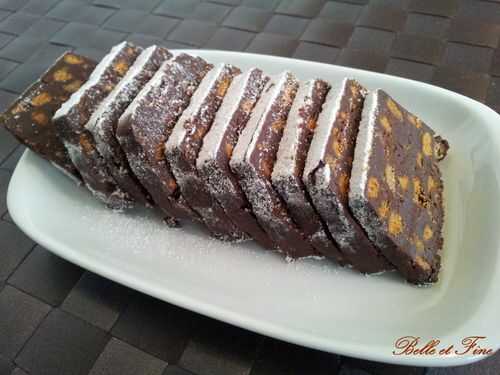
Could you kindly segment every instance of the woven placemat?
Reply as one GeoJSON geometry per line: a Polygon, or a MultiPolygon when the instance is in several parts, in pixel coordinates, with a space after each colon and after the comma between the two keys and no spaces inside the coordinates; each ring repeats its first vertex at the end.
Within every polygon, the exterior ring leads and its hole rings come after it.
{"type": "MultiPolygon", "coordinates": [[[[342,1],[302,0],[0,0],[0,111],[33,81],[65,50],[72,49],[92,57],[101,58],[111,46],[125,39],[143,45],[159,44],[171,48],[212,48],[287,56],[354,67],[397,75],[435,84],[469,96],[500,112],[500,0],[348,0],[342,1]]],[[[500,354],[472,366],[442,370],[394,366],[353,359],[307,349],[254,334],[201,316],[153,299],[104,279],[56,257],[23,235],[9,218],[5,200],[9,178],[24,148],[0,128],[0,374],[160,374],[241,375],[288,374],[365,374],[381,375],[500,374],[500,354]]]]}

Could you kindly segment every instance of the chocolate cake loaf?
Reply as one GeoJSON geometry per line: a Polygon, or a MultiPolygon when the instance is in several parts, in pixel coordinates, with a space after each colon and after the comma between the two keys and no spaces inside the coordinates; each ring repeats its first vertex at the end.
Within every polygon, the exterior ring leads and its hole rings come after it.
{"type": "Polygon", "coordinates": [[[230,161],[231,170],[238,176],[242,188],[261,226],[276,243],[281,251],[294,258],[309,256],[318,254],[313,248],[290,217],[285,205],[272,185],[271,177],[280,141],[287,118],[298,88],[298,83],[295,77],[289,72],[285,72],[270,79],[264,90],[251,115],[249,122],[239,138],[230,161]]]}
{"type": "Polygon", "coordinates": [[[234,78],[215,117],[213,124],[204,138],[202,147],[199,153],[197,161],[197,172],[205,181],[207,189],[222,207],[227,215],[238,228],[254,239],[262,246],[269,249],[277,247],[274,243],[260,226],[257,221],[235,175],[231,171],[229,163],[234,148],[243,129],[247,124],[251,112],[269,78],[259,69],[253,68],[234,78]]]}
{"type": "Polygon", "coordinates": [[[66,149],[56,133],[56,129],[52,122],[53,115],[70,96],[74,92],[88,79],[96,64],[93,60],[67,51],[41,76],[39,80],[29,87],[2,115],[0,120],[4,125],[19,141],[50,162],[56,167],[79,183],[81,182],[81,177],[71,160],[66,149]]]}
{"type": "Polygon", "coordinates": [[[240,70],[232,65],[224,64],[219,64],[206,74],[193,96],[189,105],[179,119],[165,145],[165,155],[180,189],[182,195],[186,200],[191,208],[198,213],[213,236],[223,240],[237,240],[245,238],[244,234],[233,224],[217,201],[213,199],[206,187],[205,181],[199,176],[196,167],[196,160],[205,135],[210,128],[220,105],[234,76],[239,74],[240,70]]]}
{"type": "Polygon", "coordinates": [[[149,206],[152,202],[148,192],[144,189],[131,170],[126,157],[116,137],[116,131],[118,120],[127,107],[159,68],[162,63],[172,56],[164,47],[150,46],[139,55],[124,77],[107,97],[103,101],[91,117],[85,127],[93,135],[97,149],[104,160],[112,176],[118,185],[122,189],[136,202],[149,206]]]}
{"type": "Polygon", "coordinates": [[[362,225],[370,238],[384,254],[411,283],[436,282],[440,266],[440,251],[443,245],[442,231],[444,215],[443,202],[443,184],[438,163],[447,153],[448,143],[435,135],[434,131],[418,118],[406,110],[381,89],[368,95],[365,101],[355,153],[350,184],[349,203],[353,213],[362,225]]]}
{"type": "Polygon", "coordinates": [[[165,62],[140,92],[119,119],[116,135],[119,142],[133,172],[152,197],[154,202],[158,205],[169,218],[169,224],[176,225],[175,218],[199,220],[199,216],[188,206],[181,195],[174,177],[166,162],[164,153],[165,143],[168,139],[179,117],[189,104],[191,97],[204,76],[213,66],[202,59],[185,54],[180,54],[173,59],[165,62]]]}
{"type": "Polygon", "coordinates": [[[93,136],[85,127],[91,116],[96,109],[126,73],[141,51],[141,49],[124,41],[113,48],[100,62],[90,76],[88,81],[75,92],[59,109],[55,114],[53,119],[58,135],[62,140],[73,163],[77,168],[87,187],[95,196],[111,208],[122,209],[131,205],[131,197],[118,186],[109,171],[104,160],[97,150],[93,136]]]}
{"type": "Polygon", "coordinates": [[[327,225],[330,232],[347,262],[362,273],[375,273],[393,268],[368,239],[362,228],[355,220],[350,212],[348,203],[349,183],[358,127],[364,98],[366,94],[366,90],[354,80],[344,79],[341,83],[331,89],[328,94],[321,113],[318,119],[317,125],[307,157],[303,175],[303,179],[316,210],[327,225]]]}
{"type": "Polygon", "coordinates": [[[329,84],[319,79],[313,79],[300,84],[298,91],[290,111],[280,144],[272,174],[272,184],[285,203],[292,218],[314,248],[323,255],[333,258],[340,263],[344,264],[343,258],[333,241],[331,236],[313,207],[302,180],[305,162],[310,143],[316,127],[316,122],[329,88],[329,84]]]}

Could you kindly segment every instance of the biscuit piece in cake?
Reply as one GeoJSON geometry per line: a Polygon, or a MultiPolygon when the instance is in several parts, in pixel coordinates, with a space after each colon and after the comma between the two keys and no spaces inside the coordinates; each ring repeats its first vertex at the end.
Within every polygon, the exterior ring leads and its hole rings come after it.
{"type": "Polygon", "coordinates": [[[271,177],[279,145],[290,109],[298,88],[298,83],[295,77],[288,71],[271,78],[251,114],[250,120],[240,136],[233,153],[230,162],[231,169],[238,177],[242,188],[260,224],[274,242],[278,245],[279,249],[291,257],[296,258],[318,254],[310,244],[291,218],[284,203],[272,186],[271,177]]]}
{"type": "Polygon", "coordinates": [[[349,183],[356,140],[361,113],[366,90],[356,81],[349,79],[345,79],[336,86],[332,87],[327,96],[322,111],[319,116],[316,128],[307,157],[303,175],[303,179],[316,210],[327,225],[328,229],[346,260],[355,268],[364,273],[376,273],[393,268],[371,242],[361,226],[357,223],[350,211],[348,203],[349,183]]]}
{"type": "Polygon", "coordinates": [[[349,203],[353,213],[368,234],[370,238],[388,259],[392,262],[408,281],[419,284],[437,281],[440,267],[440,254],[443,244],[442,230],[444,217],[443,198],[443,184],[438,163],[447,153],[448,143],[436,135],[434,131],[417,117],[406,110],[382,90],[376,90],[368,95],[365,101],[355,152],[350,184],[349,203]]]}
{"type": "Polygon", "coordinates": [[[199,220],[198,216],[187,204],[181,195],[176,181],[165,158],[165,143],[168,139],[179,117],[189,104],[191,98],[202,79],[212,66],[203,59],[185,54],[181,54],[172,59],[164,62],[154,76],[143,88],[119,119],[116,135],[132,170],[141,183],[149,193],[155,203],[171,218],[199,220]]]}
{"type": "Polygon", "coordinates": [[[197,161],[197,169],[200,176],[205,180],[207,188],[236,226],[255,240],[265,248],[275,248],[275,245],[258,223],[236,177],[230,169],[229,162],[234,148],[242,131],[248,122],[252,110],[269,78],[260,69],[252,68],[233,79],[231,84],[209,131],[205,136],[197,161]]]}
{"type": "Polygon", "coordinates": [[[316,250],[322,254],[332,258],[343,264],[343,258],[333,241],[326,227],[315,210],[306,191],[302,178],[306,157],[322,105],[329,89],[329,84],[319,79],[315,79],[301,82],[289,114],[278,151],[272,175],[272,184],[285,203],[292,218],[316,250]]]}
{"type": "Polygon", "coordinates": [[[122,209],[131,205],[131,198],[116,183],[96,147],[95,141],[92,135],[85,127],[93,113],[126,73],[142,49],[126,42],[123,42],[113,48],[98,64],[88,79],[59,109],[55,114],[53,118],[58,134],[65,146],[73,163],[80,173],[87,188],[99,199],[111,208],[122,209]]]}
{"type": "Polygon", "coordinates": [[[53,115],[70,96],[75,91],[88,79],[96,64],[93,60],[70,52],[65,52],[46,73],[23,93],[2,115],[1,119],[6,129],[10,131],[19,141],[50,162],[64,173],[80,182],[80,175],[70,159],[67,151],[62,142],[57,135],[52,119],[53,115]]]}
{"type": "Polygon", "coordinates": [[[213,236],[223,240],[236,240],[244,238],[244,234],[234,225],[217,201],[213,199],[203,179],[198,173],[196,167],[196,161],[206,133],[210,128],[221,103],[234,76],[239,74],[240,70],[232,65],[224,64],[219,64],[207,73],[192,97],[190,103],[177,122],[165,146],[165,155],[180,189],[181,194],[186,200],[191,208],[198,213],[213,236]]]}
{"type": "Polygon", "coordinates": [[[116,137],[116,131],[118,119],[142,88],[151,78],[165,60],[169,59],[171,55],[164,47],[150,46],[139,55],[124,77],[107,97],[103,100],[86,125],[86,129],[92,133],[97,149],[104,160],[109,170],[119,187],[123,189],[134,201],[146,205],[152,203],[148,193],[142,186],[129,167],[127,159],[116,137]]]}

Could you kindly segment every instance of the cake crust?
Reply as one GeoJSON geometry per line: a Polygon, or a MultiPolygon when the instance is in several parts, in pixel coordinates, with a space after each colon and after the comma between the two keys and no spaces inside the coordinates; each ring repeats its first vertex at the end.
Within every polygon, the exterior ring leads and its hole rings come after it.
{"type": "Polygon", "coordinates": [[[331,89],[318,119],[318,123],[307,158],[303,179],[315,207],[327,226],[344,257],[354,268],[364,273],[376,273],[391,269],[392,266],[371,242],[361,226],[357,222],[350,211],[348,203],[349,183],[351,176],[352,162],[363,102],[367,91],[357,82],[350,79],[345,79],[337,86],[331,89]]]}
{"type": "Polygon", "coordinates": [[[443,244],[442,230],[444,217],[443,196],[443,184],[439,168],[438,161],[444,158],[448,149],[448,143],[435,134],[433,130],[417,117],[409,112],[381,89],[368,95],[363,113],[355,154],[352,178],[350,184],[349,203],[353,212],[372,240],[409,282],[420,284],[437,281],[441,258],[440,254],[443,244]]]}

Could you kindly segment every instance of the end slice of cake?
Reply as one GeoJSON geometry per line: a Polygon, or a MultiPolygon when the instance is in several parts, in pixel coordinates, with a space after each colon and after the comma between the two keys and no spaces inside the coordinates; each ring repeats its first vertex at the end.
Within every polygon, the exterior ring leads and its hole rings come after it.
{"type": "Polygon", "coordinates": [[[57,135],[56,129],[52,121],[52,117],[65,101],[85,83],[96,66],[96,62],[83,56],[70,52],[66,52],[41,76],[39,80],[27,89],[1,116],[1,120],[6,129],[12,133],[19,141],[47,160],[64,173],[79,183],[81,182],[80,174],[72,162],[65,147],[57,135]]]}
{"type": "Polygon", "coordinates": [[[352,211],[371,239],[409,282],[420,284],[437,281],[440,267],[440,254],[443,244],[442,232],[444,215],[443,198],[443,184],[438,163],[446,154],[448,147],[447,142],[436,136],[434,131],[417,117],[406,110],[382,90],[376,90],[368,95],[366,99],[356,147],[350,184],[349,203],[352,211]]]}
{"type": "Polygon", "coordinates": [[[116,183],[96,147],[95,141],[92,135],[85,127],[93,113],[126,73],[142,50],[126,41],[113,47],[109,53],[101,60],[85,83],[58,109],[53,118],[58,134],[65,146],[73,163],[80,173],[87,188],[99,199],[111,208],[121,209],[131,206],[132,199],[116,183]]]}
{"type": "Polygon", "coordinates": [[[237,227],[255,240],[263,247],[269,249],[277,247],[259,224],[251,209],[250,205],[243,192],[236,176],[231,170],[229,164],[233,150],[250,117],[251,112],[260,96],[265,85],[269,79],[260,69],[253,68],[234,78],[222,103],[209,131],[205,136],[197,161],[197,171],[204,180],[209,191],[222,207],[228,216],[237,227]]]}
{"type": "Polygon", "coordinates": [[[371,242],[363,229],[355,219],[350,211],[348,198],[352,164],[363,103],[366,91],[359,83],[351,79],[345,79],[330,90],[318,119],[317,125],[308,154],[303,175],[303,180],[312,199],[313,204],[322,218],[347,262],[362,273],[375,273],[394,268],[371,242]]]}
{"type": "Polygon", "coordinates": [[[337,248],[324,224],[311,203],[309,196],[302,181],[302,177],[307,154],[321,108],[330,87],[327,82],[317,79],[301,82],[289,114],[288,118],[280,144],[272,174],[272,181],[273,185],[285,203],[292,218],[316,250],[326,256],[330,257],[343,264],[343,257],[337,248]]]}
{"type": "Polygon", "coordinates": [[[285,72],[279,75],[272,77],[264,89],[263,93],[252,112],[250,119],[238,140],[230,161],[231,170],[238,176],[240,184],[261,226],[284,253],[293,258],[299,258],[318,254],[312,247],[290,216],[284,203],[272,186],[271,177],[279,145],[290,109],[298,88],[298,83],[295,77],[289,72],[285,72]]]}
{"type": "Polygon", "coordinates": [[[152,203],[148,193],[142,186],[131,170],[126,157],[116,137],[116,131],[118,119],[142,88],[152,77],[164,61],[173,56],[164,48],[153,45],[142,51],[124,77],[107,97],[103,100],[86,125],[86,129],[92,133],[97,149],[105,162],[117,184],[132,197],[134,201],[146,205],[152,203]]]}
{"type": "Polygon", "coordinates": [[[203,59],[185,54],[180,54],[174,58],[165,62],[139,93],[119,119],[116,135],[120,144],[135,175],[150,194],[154,202],[171,219],[184,219],[199,220],[199,216],[190,208],[181,195],[176,181],[165,158],[165,143],[169,138],[179,117],[189,104],[191,98],[202,79],[212,66],[203,59]]]}
{"type": "Polygon", "coordinates": [[[196,161],[206,133],[210,128],[221,103],[234,76],[239,74],[240,70],[232,65],[224,64],[219,64],[206,74],[193,96],[190,103],[177,122],[165,146],[165,153],[167,161],[170,166],[181,191],[181,195],[185,198],[191,208],[198,213],[213,236],[223,240],[237,240],[245,238],[244,234],[234,225],[217,201],[213,199],[204,181],[197,172],[196,161]]]}

